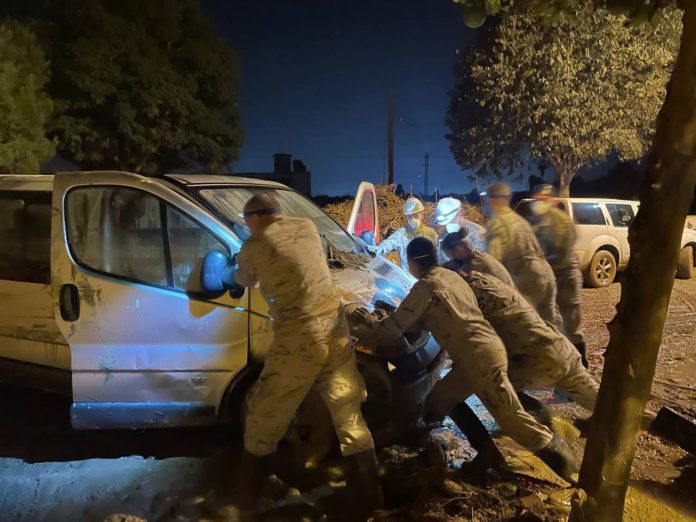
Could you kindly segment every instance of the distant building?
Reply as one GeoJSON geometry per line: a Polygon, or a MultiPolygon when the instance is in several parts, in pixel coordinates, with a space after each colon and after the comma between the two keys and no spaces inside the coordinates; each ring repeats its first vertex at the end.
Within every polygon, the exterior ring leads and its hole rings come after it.
{"type": "Polygon", "coordinates": [[[297,159],[293,159],[291,154],[279,153],[273,154],[274,164],[274,170],[271,172],[234,172],[235,176],[266,180],[278,182],[289,186],[301,193],[309,197],[311,196],[311,174],[307,169],[303,162],[297,159]]]}

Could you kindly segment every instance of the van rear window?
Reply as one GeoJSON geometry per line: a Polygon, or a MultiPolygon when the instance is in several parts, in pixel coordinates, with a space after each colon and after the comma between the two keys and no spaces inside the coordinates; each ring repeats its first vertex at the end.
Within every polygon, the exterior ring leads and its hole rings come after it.
{"type": "Polygon", "coordinates": [[[50,284],[50,239],[52,198],[50,192],[32,191],[0,191],[0,279],[6,280],[46,284],[50,284]]]}

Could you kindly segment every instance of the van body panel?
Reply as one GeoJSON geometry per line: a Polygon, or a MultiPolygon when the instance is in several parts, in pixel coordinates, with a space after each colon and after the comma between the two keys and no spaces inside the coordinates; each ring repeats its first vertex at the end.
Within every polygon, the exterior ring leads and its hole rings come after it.
{"type": "MultiPolygon", "coordinates": [[[[76,259],[72,248],[66,211],[71,194],[79,194],[78,190],[125,190],[147,202],[155,201],[194,220],[224,243],[232,254],[239,247],[238,240],[230,235],[224,226],[192,202],[158,182],[132,174],[87,172],[56,175],[54,182],[52,261],[52,283],[53,305],[57,325],[71,346],[73,402],[72,420],[74,427],[109,428],[124,409],[133,408],[132,427],[170,425],[172,419],[161,415],[161,403],[171,404],[174,410],[191,410],[191,404],[202,406],[197,411],[213,412],[208,422],[213,422],[226,386],[247,363],[248,343],[248,293],[236,300],[227,295],[211,300],[182,291],[160,287],[97,271],[76,259]],[[63,290],[67,285],[75,286],[79,302],[79,317],[73,320],[62,316],[65,307],[63,290]]],[[[119,225],[109,225],[115,204],[105,202],[99,209],[89,208],[90,215],[97,213],[95,221],[90,223],[89,249],[103,255],[99,242],[117,234],[119,225]]],[[[127,249],[110,247],[112,257],[132,255],[127,249]]],[[[192,280],[200,269],[200,259],[191,259],[199,264],[190,272],[192,280]]],[[[139,261],[134,250],[134,266],[139,261]]]]}

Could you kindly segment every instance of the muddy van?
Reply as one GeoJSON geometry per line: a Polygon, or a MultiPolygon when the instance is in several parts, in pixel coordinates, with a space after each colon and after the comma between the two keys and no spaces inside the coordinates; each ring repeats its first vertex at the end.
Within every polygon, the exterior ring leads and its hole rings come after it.
{"type": "MultiPolygon", "coordinates": [[[[258,289],[247,290],[237,287],[203,288],[200,274],[206,255],[214,250],[231,259],[249,235],[240,213],[245,202],[255,193],[270,192],[279,202],[285,214],[312,219],[321,233],[334,278],[346,307],[367,306],[379,312],[397,306],[414,282],[411,276],[384,258],[368,256],[364,240],[379,241],[379,228],[374,186],[361,184],[347,232],[311,201],[282,184],[226,176],[174,175],[152,178],[124,172],[80,172],[51,175],[0,175],[0,378],[6,383],[67,394],[72,398],[71,423],[77,429],[143,428],[211,424],[238,420],[241,398],[257,374],[273,337],[268,309],[258,289]]],[[[365,414],[374,430],[387,433],[417,421],[422,403],[440,374],[444,357],[427,331],[407,333],[397,344],[371,351],[358,345],[358,360],[370,392],[365,414]]],[[[318,422],[314,415],[305,425],[318,422]]]]}

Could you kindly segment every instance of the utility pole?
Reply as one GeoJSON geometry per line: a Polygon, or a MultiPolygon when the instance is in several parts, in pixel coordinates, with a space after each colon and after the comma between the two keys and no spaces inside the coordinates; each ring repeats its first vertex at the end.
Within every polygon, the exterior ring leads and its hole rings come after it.
{"type": "Polygon", "coordinates": [[[390,91],[388,95],[387,118],[387,184],[394,184],[394,114],[393,95],[393,91],[390,91]]]}
{"type": "Polygon", "coordinates": [[[429,153],[425,153],[424,168],[424,192],[423,196],[427,198],[429,195],[428,186],[428,182],[429,160],[429,153]]]}

